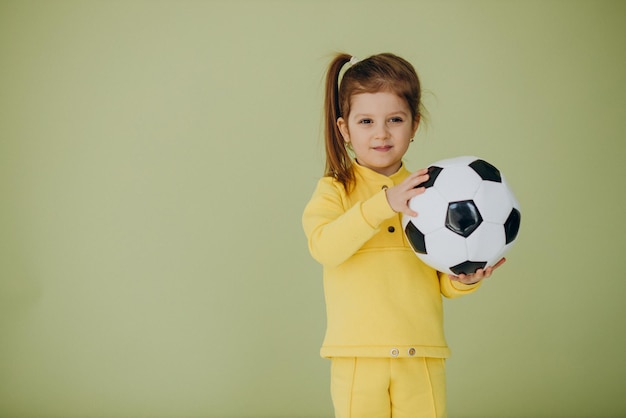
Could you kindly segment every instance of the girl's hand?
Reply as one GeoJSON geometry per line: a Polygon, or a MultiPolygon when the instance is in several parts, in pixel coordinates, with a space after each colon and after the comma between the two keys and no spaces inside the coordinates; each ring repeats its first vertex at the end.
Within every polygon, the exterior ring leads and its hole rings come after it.
{"type": "Polygon", "coordinates": [[[490,277],[495,269],[502,265],[506,260],[505,258],[501,258],[494,266],[490,266],[485,269],[479,269],[473,274],[468,275],[462,274],[458,275],[460,276],[449,275],[450,280],[459,282],[468,285],[475,284],[486,278],[490,277]]]}
{"type": "Polygon", "coordinates": [[[386,189],[386,196],[390,206],[395,212],[401,212],[407,215],[415,217],[418,214],[409,208],[409,200],[415,196],[424,193],[425,189],[424,187],[415,188],[416,186],[428,180],[428,169],[422,169],[411,174],[401,183],[395,186],[386,189]]]}

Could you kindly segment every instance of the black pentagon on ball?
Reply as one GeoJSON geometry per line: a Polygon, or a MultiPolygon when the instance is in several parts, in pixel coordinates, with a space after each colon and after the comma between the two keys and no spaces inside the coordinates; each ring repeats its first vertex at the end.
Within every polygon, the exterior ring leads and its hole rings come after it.
{"type": "Polygon", "coordinates": [[[501,183],[502,181],[501,175],[499,170],[495,167],[489,163],[483,160],[479,159],[468,165],[484,180],[501,183]]]}
{"type": "Polygon", "coordinates": [[[426,181],[415,186],[415,188],[419,188],[421,187],[428,188],[433,186],[438,176],[441,172],[443,168],[435,166],[429,166],[428,171],[429,179],[426,181]]]}
{"type": "Polygon", "coordinates": [[[416,253],[426,254],[426,247],[424,234],[411,222],[408,222],[405,228],[405,233],[409,242],[416,253]]]}
{"type": "Polygon", "coordinates": [[[487,266],[487,262],[482,262],[466,261],[455,266],[450,267],[450,269],[455,275],[466,274],[471,274],[475,273],[479,269],[483,269],[487,266]]]}
{"type": "Polygon", "coordinates": [[[470,236],[477,227],[482,223],[483,219],[478,209],[472,200],[467,200],[465,201],[449,202],[445,223],[446,227],[453,232],[466,238],[470,236]]]}
{"type": "Polygon", "coordinates": [[[506,239],[506,244],[513,242],[516,238],[518,234],[521,221],[521,215],[519,211],[515,208],[513,208],[507,219],[504,224],[505,233],[506,239]]]}

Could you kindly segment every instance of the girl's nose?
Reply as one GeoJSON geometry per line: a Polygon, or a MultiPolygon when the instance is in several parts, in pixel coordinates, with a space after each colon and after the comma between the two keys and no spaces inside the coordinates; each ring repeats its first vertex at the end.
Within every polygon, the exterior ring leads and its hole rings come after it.
{"type": "Polygon", "coordinates": [[[376,129],[375,134],[375,138],[378,139],[387,139],[389,133],[388,128],[386,124],[379,124],[376,129]]]}

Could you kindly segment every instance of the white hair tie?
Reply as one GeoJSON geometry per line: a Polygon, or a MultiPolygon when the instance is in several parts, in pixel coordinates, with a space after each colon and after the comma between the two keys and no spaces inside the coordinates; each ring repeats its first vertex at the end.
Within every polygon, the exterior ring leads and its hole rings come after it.
{"type": "Polygon", "coordinates": [[[349,63],[350,61],[351,66],[353,66],[359,62],[360,60],[360,59],[354,56],[351,57],[349,63]]]}

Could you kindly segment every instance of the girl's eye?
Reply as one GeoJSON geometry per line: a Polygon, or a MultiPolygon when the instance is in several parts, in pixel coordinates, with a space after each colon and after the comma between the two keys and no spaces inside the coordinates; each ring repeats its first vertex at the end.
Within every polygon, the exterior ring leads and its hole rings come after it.
{"type": "Polygon", "coordinates": [[[370,119],[363,119],[358,122],[361,124],[371,124],[372,122],[372,120],[370,119]]]}
{"type": "Polygon", "coordinates": [[[394,117],[390,119],[390,122],[395,123],[399,123],[403,121],[404,120],[400,117],[394,117]]]}

